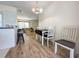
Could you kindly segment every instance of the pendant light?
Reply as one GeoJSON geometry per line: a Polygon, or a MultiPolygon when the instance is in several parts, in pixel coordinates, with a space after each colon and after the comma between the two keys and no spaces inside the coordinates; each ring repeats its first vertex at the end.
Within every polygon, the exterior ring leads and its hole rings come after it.
{"type": "Polygon", "coordinates": [[[43,12],[43,8],[42,8],[38,5],[38,1],[37,0],[34,6],[33,4],[32,11],[33,13],[38,14],[42,13],[43,12]]]}

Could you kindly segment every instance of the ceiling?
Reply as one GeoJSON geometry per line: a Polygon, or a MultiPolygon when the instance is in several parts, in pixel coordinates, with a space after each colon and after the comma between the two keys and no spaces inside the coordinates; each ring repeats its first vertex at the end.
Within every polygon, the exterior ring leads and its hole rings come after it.
{"type": "MultiPolygon", "coordinates": [[[[18,15],[21,16],[31,18],[33,19],[37,19],[38,17],[38,15],[33,13],[32,10],[33,5],[37,2],[35,1],[0,1],[0,4],[4,4],[10,6],[16,7],[18,10],[18,15]],[[19,11],[22,11],[22,14],[19,13],[19,11]]],[[[50,3],[51,4],[53,2],[50,1],[38,1],[38,6],[42,7],[44,9],[48,7],[50,3]]]]}

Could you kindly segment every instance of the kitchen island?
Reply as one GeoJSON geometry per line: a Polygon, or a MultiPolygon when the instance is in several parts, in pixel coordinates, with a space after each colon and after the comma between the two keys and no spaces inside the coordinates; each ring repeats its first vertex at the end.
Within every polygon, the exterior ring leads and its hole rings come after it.
{"type": "Polygon", "coordinates": [[[11,47],[15,47],[16,43],[16,30],[12,27],[0,27],[0,58],[3,57],[5,57],[7,53],[11,47]]]}

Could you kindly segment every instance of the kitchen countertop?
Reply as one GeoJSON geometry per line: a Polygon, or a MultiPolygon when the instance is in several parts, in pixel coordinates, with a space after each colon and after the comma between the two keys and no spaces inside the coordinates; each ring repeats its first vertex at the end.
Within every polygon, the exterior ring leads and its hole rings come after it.
{"type": "Polygon", "coordinates": [[[0,27],[0,29],[13,29],[15,27],[0,27]]]}

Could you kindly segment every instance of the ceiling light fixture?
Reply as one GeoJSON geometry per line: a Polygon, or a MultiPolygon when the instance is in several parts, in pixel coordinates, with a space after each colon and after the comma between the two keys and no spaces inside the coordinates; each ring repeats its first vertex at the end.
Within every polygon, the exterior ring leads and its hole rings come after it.
{"type": "Polygon", "coordinates": [[[35,5],[33,5],[32,12],[36,14],[42,13],[43,12],[43,8],[42,8],[38,6],[38,2],[37,0],[35,5]]]}

